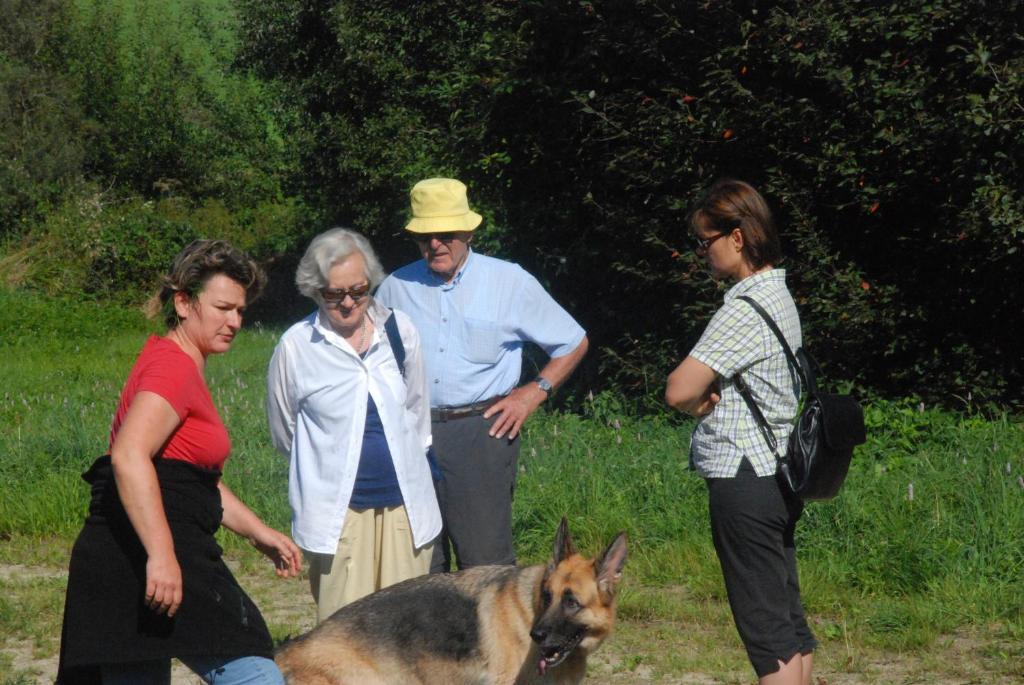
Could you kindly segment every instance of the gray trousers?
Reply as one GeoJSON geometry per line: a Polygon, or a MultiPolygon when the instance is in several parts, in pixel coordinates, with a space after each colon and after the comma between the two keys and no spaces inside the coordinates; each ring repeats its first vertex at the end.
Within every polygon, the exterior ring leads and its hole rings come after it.
{"type": "Polygon", "coordinates": [[[520,443],[518,437],[514,440],[490,438],[488,431],[494,419],[477,415],[432,423],[433,446],[444,478],[436,484],[443,525],[443,529],[435,545],[431,573],[452,571],[453,554],[458,569],[491,564],[515,564],[515,552],[512,537],[512,504],[520,443]]]}

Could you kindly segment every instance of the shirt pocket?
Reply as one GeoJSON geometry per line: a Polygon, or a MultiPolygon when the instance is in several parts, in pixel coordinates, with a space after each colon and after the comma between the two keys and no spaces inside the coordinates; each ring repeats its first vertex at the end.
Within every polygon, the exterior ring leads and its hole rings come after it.
{"type": "Polygon", "coordinates": [[[501,325],[496,322],[466,317],[464,321],[465,330],[463,340],[465,357],[469,362],[481,364],[493,364],[497,362],[502,351],[503,338],[501,325]]]}

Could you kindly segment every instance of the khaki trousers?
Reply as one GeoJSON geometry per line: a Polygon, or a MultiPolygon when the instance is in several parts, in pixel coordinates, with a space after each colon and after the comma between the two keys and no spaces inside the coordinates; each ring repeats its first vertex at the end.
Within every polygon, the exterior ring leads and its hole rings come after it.
{"type": "Polygon", "coordinates": [[[340,540],[335,555],[303,551],[307,563],[312,595],[317,605],[317,622],[321,622],[345,605],[385,587],[429,572],[433,549],[433,542],[419,549],[414,549],[411,529],[405,507],[401,506],[359,510],[351,508],[347,510],[340,540]]]}

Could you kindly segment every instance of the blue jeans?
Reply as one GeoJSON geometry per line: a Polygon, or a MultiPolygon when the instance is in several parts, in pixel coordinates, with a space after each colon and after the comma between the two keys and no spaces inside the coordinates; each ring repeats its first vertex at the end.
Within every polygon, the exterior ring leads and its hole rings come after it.
{"type": "MultiPolygon", "coordinates": [[[[272,660],[262,657],[249,656],[226,660],[222,657],[201,657],[192,656],[179,659],[208,685],[283,685],[284,680],[276,665],[272,660]]],[[[170,659],[127,664],[106,665],[102,667],[102,685],[170,685],[171,664],[170,659]]]]}

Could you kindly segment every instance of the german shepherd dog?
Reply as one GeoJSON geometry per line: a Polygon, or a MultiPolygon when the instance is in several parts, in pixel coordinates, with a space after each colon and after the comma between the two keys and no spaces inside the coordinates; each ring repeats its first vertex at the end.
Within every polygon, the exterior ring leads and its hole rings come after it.
{"type": "Polygon", "coordinates": [[[507,566],[480,566],[454,573],[422,576],[391,586],[344,607],[311,631],[281,646],[275,659],[290,685],[480,685],[579,684],[585,676],[587,656],[610,634],[615,620],[616,590],[627,555],[626,534],[621,532],[598,559],[586,559],[577,553],[564,517],[556,534],[553,557],[548,564],[525,567],[507,566]]]}

